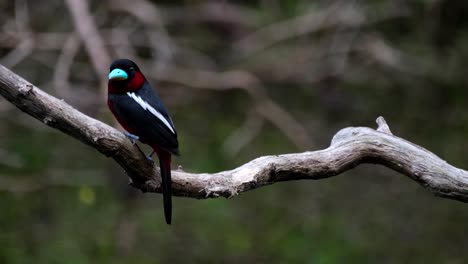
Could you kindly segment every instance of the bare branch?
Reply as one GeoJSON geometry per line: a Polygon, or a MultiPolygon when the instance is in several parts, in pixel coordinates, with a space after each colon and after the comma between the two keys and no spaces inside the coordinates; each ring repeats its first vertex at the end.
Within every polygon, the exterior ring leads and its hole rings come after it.
{"type": "Polygon", "coordinates": [[[74,58],[78,52],[81,44],[76,34],[71,34],[68,38],[63,45],[62,51],[57,60],[57,62],[54,68],[53,81],[55,89],[60,96],[66,97],[70,97],[70,86],[69,79],[70,73],[74,58]]]}
{"type": "MultiPolygon", "coordinates": [[[[173,171],[173,187],[175,195],[197,198],[218,197],[232,197],[244,192],[277,182],[304,179],[321,179],[338,175],[363,163],[371,163],[380,164],[408,176],[436,195],[461,201],[468,202],[468,172],[454,167],[427,150],[403,139],[365,127],[350,127],[341,130],[332,139],[331,146],[323,150],[293,154],[260,157],[232,170],[211,174],[197,174],[178,171],[173,171]]],[[[59,130],[85,143],[106,155],[111,157],[126,171],[133,181],[133,185],[143,191],[160,192],[160,180],[153,163],[149,162],[137,146],[133,145],[117,130],[76,110],[66,103],[44,92],[2,66],[0,66],[0,94],[25,112],[46,124],[59,130]]],[[[380,119],[378,124],[382,127],[384,120],[380,119]]]]}
{"type": "Polygon", "coordinates": [[[147,35],[154,50],[153,56],[158,58],[156,59],[154,64],[155,72],[159,75],[166,65],[171,61],[173,53],[172,46],[174,46],[171,42],[169,35],[164,26],[160,12],[156,5],[146,0],[136,0],[131,2],[127,1],[117,0],[112,2],[111,8],[128,12],[136,17],[149,27],[155,29],[151,31],[147,31],[147,35]]]}
{"type": "MultiPolygon", "coordinates": [[[[107,72],[107,69],[111,62],[111,58],[105,47],[105,43],[96,26],[93,18],[89,10],[88,1],[86,0],[67,0],[65,1],[72,16],[75,28],[82,40],[93,66],[96,72],[97,76],[105,76],[107,72]]],[[[101,94],[104,99],[105,97],[105,80],[102,80],[102,85],[101,94]]]]}
{"type": "Polygon", "coordinates": [[[258,51],[263,50],[285,40],[318,31],[334,27],[338,25],[357,26],[361,24],[364,19],[362,12],[353,5],[347,5],[343,7],[341,2],[335,3],[320,11],[312,10],[303,15],[288,20],[275,23],[250,34],[233,45],[233,49],[238,50],[242,58],[247,57],[258,51]]]}
{"type": "Polygon", "coordinates": [[[7,67],[12,67],[18,64],[31,54],[33,49],[34,43],[31,37],[29,26],[29,14],[28,7],[26,1],[15,1],[15,25],[17,30],[25,32],[22,36],[23,40],[10,52],[0,60],[0,63],[9,66],[7,67]]]}
{"type": "Polygon", "coordinates": [[[244,124],[237,129],[233,131],[231,135],[226,139],[223,145],[224,152],[231,157],[236,155],[244,148],[256,138],[260,133],[264,123],[264,119],[259,116],[258,114],[252,111],[248,113],[244,124]]]}
{"type": "Polygon", "coordinates": [[[14,67],[22,61],[32,53],[33,49],[33,43],[31,39],[26,39],[20,43],[15,49],[10,52],[0,60],[0,63],[6,65],[10,67],[14,67]]]}
{"type": "Polygon", "coordinates": [[[266,93],[261,81],[252,74],[246,71],[228,71],[219,73],[210,71],[187,69],[180,67],[166,67],[166,71],[160,76],[153,76],[156,78],[163,81],[178,83],[191,87],[201,89],[221,90],[238,89],[242,89],[251,96],[256,105],[255,109],[260,116],[269,121],[283,132],[288,138],[292,142],[300,149],[307,149],[313,145],[313,141],[302,124],[298,121],[288,112],[270,98],[266,93]]]}

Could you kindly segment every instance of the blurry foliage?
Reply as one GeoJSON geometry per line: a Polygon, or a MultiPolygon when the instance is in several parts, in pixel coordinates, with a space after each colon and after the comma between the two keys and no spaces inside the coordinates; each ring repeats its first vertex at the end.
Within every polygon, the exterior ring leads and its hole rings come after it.
{"type": "MultiPolygon", "coordinates": [[[[218,199],[202,201],[184,198],[174,198],[174,223],[170,228],[164,224],[159,194],[144,195],[128,187],[125,174],[115,163],[76,141],[40,124],[0,99],[0,263],[310,263],[464,263],[468,257],[466,231],[468,213],[466,204],[433,197],[416,184],[396,173],[377,166],[362,166],[340,177],[315,182],[309,181],[283,183],[253,191],[231,200],[218,199]]],[[[266,95],[302,124],[312,139],[310,146],[296,146],[274,122],[263,119],[259,134],[237,153],[229,154],[223,147],[227,138],[244,123],[247,116],[257,114],[255,101],[243,89],[225,90],[194,88],[192,82],[182,83],[152,74],[149,78],[168,105],[179,133],[182,157],[174,161],[190,171],[210,172],[232,168],[261,155],[276,154],[325,148],[337,130],[346,126],[375,126],[373,120],[381,114],[386,118],[394,134],[424,146],[456,166],[466,168],[468,149],[464,143],[468,134],[467,84],[468,54],[468,2],[463,0],[407,1],[343,1],[264,0],[260,1],[151,1],[158,9],[170,42],[171,55],[166,64],[183,68],[216,72],[235,70],[246,72],[258,78],[266,95]],[[316,29],[308,33],[293,35],[256,50],[240,44],[253,36],[258,36],[254,45],[297,31],[290,27],[284,32],[275,31],[266,36],[259,32],[268,27],[312,13],[327,14],[316,29]],[[346,23],[330,23],[342,14],[346,23]]],[[[38,43],[23,57],[14,52],[25,32],[63,34],[75,30],[66,5],[61,1],[0,1],[2,30],[0,34],[0,62],[50,93],[61,97],[82,111],[108,123],[115,124],[99,92],[99,77],[91,66],[89,57],[82,43],[70,67],[68,92],[51,81],[61,49],[38,43]]],[[[161,61],[162,57],[149,42],[148,34],[162,33],[126,12],[115,10],[116,1],[91,1],[91,10],[101,32],[113,29],[127,29],[129,37],[106,47],[113,58],[119,55],[117,48],[130,44],[139,62],[145,62],[145,73],[156,72],[150,63],[161,61]]]]}

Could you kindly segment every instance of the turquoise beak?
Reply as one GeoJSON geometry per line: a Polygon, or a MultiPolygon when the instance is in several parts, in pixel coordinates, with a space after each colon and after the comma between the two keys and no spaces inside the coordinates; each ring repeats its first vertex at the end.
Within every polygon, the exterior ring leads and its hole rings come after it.
{"type": "Polygon", "coordinates": [[[108,78],[110,80],[124,80],[128,79],[128,75],[125,71],[118,68],[116,68],[109,73],[108,78]]]}

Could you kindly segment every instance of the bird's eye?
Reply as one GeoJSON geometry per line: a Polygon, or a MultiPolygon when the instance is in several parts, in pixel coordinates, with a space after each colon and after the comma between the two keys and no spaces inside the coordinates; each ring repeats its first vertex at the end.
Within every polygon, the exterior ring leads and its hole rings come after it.
{"type": "Polygon", "coordinates": [[[129,69],[130,71],[134,71],[135,70],[134,67],[130,67],[129,69]]]}

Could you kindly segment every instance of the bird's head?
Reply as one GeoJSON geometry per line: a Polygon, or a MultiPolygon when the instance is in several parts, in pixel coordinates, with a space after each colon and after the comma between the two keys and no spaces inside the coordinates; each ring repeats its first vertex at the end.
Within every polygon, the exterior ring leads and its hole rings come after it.
{"type": "Polygon", "coordinates": [[[143,86],[145,79],[138,66],[132,61],[128,59],[118,59],[113,62],[110,67],[110,71],[108,75],[108,89],[110,93],[123,93],[131,91],[135,91],[139,89],[143,86]]]}

